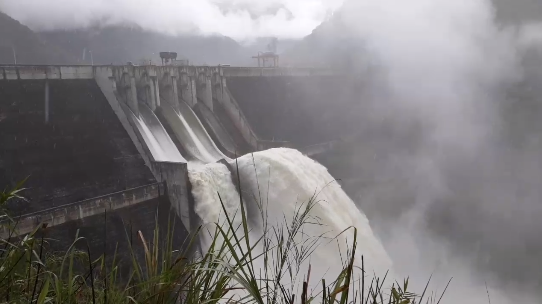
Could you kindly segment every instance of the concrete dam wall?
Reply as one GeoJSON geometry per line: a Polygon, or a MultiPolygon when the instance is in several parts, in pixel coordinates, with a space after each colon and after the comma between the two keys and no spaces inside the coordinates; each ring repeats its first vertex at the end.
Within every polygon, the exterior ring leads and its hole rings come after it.
{"type": "Polygon", "coordinates": [[[298,145],[311,145],[338,139],[342,135],[350,134],[355,131],[355,122],[357,118],[356,108],[359,103],[359,88],[351,83],[346,77],[334,76],[311,76],[307,77],[285,76],[277,76],[275,77],[227,77],[227,83],[228,89],[236,100],[255,132],[263,139],[269,140],[273,139],[292,142],[298,145]]]}
{"type": "Polygon", "coordinates": [[[29,202],[18,202],[14,207],[18,212],[29,213],[97,196],[145,185],[156,181],[151,172],[145,165],[140,155],[100,90],[93,80],[48,80],[49,100],[47,108],[45,102],[46,80],[30,80],[28,81],[0,81],[0,184],[4,187],[15,184],[27,177],[25,196],[29,202]]]}
{"type": "MultiPolygon", "coordinates": [[[[47,233],[58,238],[58,248],[71,243],[74,231],[80,229],[81,235],[91,238],[95,248],[110,248],[108,244],[123,244],[125,236],[120,230],[126,230],[130,222],[137,221],[136,229],[149,232],[158,212],[175,217],[180,230],[179,236],[182,240],[199,226],[199,219],[195,214],[188,176],[188,160],[209,163],[221,161],[247,152],[292,145],[300,146],[338,138],[338,134],[328,130],[333,122],[346,121],[345,113],[330,103],[330,99],[342,106],[347,104],[347,95],[352,93],[341,79],[322,72],[310,70],[225,68],[217,67],[56,66],[40,67],[10,66],[0,68],[0,185],[8,188],[28,176],[25,194],[29,201],[17,201],[9,207],[20,218],[19,233],[27,234],[44,222],[48,225],[47,233]],[[110,215],[106,221],[104,212],[110,215]]],[[[338,123],[333,130],[349,132],[338,123]]]]}
{"type": "MultiPolygon", "coordinates": [[[[70,246],[78,233],[89,241],[92,254],[96,258],[105,252],[111,259],[116,249],[119,258],[129,265],[130,260],[129,235],[137,236],[138,230],[147,238],[151,238],[156,224],[165,235],[169,219],[175,222],[175,244],[179,249],[188,233],[172,208],[167,192],[167,186],[157,180],[116,114],[94,79],[59,79],[51,80],[0,81],[0,184],[3,189],[9,189],[28,176],[22,195],[28,200],[19,200],[11,202],[9,209],[18,221],[17,232],[25,235],[45,222],[49,227],[42,232],[50,241],[50,251],[64,250],[70,246]]],[[[143,256],[142,243],[137,239],[133,248],[138,259],[143,256]]],[[[86,251],[85,242],[77,245],[86,251]]],[[[5,237],[8,231],[1,231],[5,237]]]]}

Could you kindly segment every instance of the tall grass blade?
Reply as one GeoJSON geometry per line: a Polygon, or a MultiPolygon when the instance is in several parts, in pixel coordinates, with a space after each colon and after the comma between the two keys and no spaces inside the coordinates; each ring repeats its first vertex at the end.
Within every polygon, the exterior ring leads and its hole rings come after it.
{"type": "Polygon", "coordinates": [[[50,280],[48,277],[43,284],[37,300],[37,304],[44,304],[46,300],[49,290],[50,280]]]}

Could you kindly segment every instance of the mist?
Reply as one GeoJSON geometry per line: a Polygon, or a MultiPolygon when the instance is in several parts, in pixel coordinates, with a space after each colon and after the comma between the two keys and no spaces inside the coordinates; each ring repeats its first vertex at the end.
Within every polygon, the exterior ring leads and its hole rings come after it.
{"type": "Polygon", "coordinates": [[[186,34],[213,35],[224,35],[240,41],[250,40],[259,37],[275,36],[279,38],[301,38],[308,34],[342,4],[342,0],[299,0],[295,1],[281,0],[209,0],[189,1],[167,0],[150,1],[146,0],[94,0],[90,1],[80,0],[60,0],[44,1],[22,0],[0,0],[0,10],[34,30],[78,29],[93,26],[122,25],[136,25],[148,30],[175,35],[186,34]]]}
{"type": "MultiPolygon", "coordinates": [[[[489,292],[492,303],[536,302],[542,282],[542,242],[539,237],[542,226],[542,158],[542,99],[542,59],[542,26],[535,20],[535,1],[475,0],[347,0],[335,18],[344,25],[340,33],[362,47],[354,56],[364,92],[359,98],[357,127],[360,132],[359,140],[344,161],[358,170],[357,175],[370,181],[369,186],[361,187],[353,198],[367,215],[392,259],[397,273],[410,277],[416,291],[422,290],[430,275],[434,275],[429,290],[442,291],[450,278],[454,277],[442,303],[486,303],[489,292]]],[[[225,35],[241,41],[264,36],[299,38],[308,34],[342,5],[342,1],[324,0],[206,1],[185,1],[163,0],[154,2],[122,0],[100,1],[52,1],[8,0],[0,2],[0,9],[35,30],[71,29],[120,24],[138,25],[145,29],[170,34],[225,35]]]]}
{"type": "Polygon", "coordinates": [[[536,24],[521,22],[510,24],[498,22],[494,3],[483,0],[415,0],[411,1],[375,0],[348,1],[341,13],[341,21],[364,46],[364,51],[359,54],[360,71],[367,88],[360,101],[363,105],[359,123],[361,135],[358,146],[352,149],[349,161],[355,163],[364,176],[383,181],[359,190],[356,199],[381,237],[399,273],[409,276],[421,289],[433,273],[433,286],[442,291],[449,278],[454,277],[443,302],[479,303],[487,301],[489,291],[492,303],[533,302],[531,292],[539,287],[541,278],[539,271],[542,244],[537,238],[542,225],[538,219],[542,216],[541,191],[539,185],[541,178],[541,126],[536,117],[541,113],[535,84],[542,79],[535,73],[538,54],[539,28],[536,24]]]}

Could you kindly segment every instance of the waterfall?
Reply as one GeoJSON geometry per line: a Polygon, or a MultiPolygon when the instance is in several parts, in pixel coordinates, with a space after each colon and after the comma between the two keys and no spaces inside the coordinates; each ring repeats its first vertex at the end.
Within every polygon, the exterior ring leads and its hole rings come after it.
{"type": "MultiPolygon", "coordinates": [[[[331,283],[343,268],[346,256],[353,243],[354,235],[353,227],[357,228],[357,246],[354,265],[361,267],[361,255],[364,257],[366,272],[380,276],[391,269],[392,263],[385,250],[374,234],[365,215],[346,194],[324,166],[305,156],[297,150],[282,148],[277,148],[246,155],[230,162],[230,167],[234,169],[233,176],[239,175],[238,183],[244,203],[251,218],[249,224],[251,241],[256,240],[265,233],[269,233],[272,227],[286,227],[311,202],[312,206],[306,223],[295,240],[299,247],[310,247],[314,240],[317,247],[307,259],[299,262],[293,277],[285,278],[280,282],[297,286],[306,275],[310,264],[310,289],[320,290],[322,278],[331,283]]],[[[189,165],[189,175],[196,204],[195,210],[205,225],[220,222],[222,208],[219,195],[228,213],[236,214],[236,225],[240,223],[240,198],[229,169],[224,164],[189,165]]],[[[254,268],[265,267],[262,260],[257,260],[254,268]]],[[[259,245],[255,250],[259,254],[263,247],[259,245]]]]}
{"type": "Polygon", "coordinates": [[[192,194],[196,202],[195,208],[195,212],[202,221],[203,229],[203,239],[204,246],[208,246],[211,240],[208,235],[214,233],[215,223],[222,225],[227,225],[223,210],[225,209],[237,226],[241,224],[240,207],[240,198],[231,177],[231,173],[225,165],[220,163],[212,163],[206,164],[191,162],[189,165],[189,178],[192,185],[192,194]]]}

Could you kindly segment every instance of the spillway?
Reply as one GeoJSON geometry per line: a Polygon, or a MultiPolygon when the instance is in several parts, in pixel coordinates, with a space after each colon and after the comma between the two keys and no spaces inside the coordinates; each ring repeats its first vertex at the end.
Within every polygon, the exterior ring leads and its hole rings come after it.
{"type": "Polygon", "coordinates": [[[124,112],[130,113],[131,118],[134,122],[147,145],[153,157],[157,161],[182,162],[187,162],[180,153],[160,122],[152,110],[142,103],[139,106],[140,116],[137,115],[128,109],[124,112]]]}
{"type": "Polygon", "coordinates": [[[172,128],[175,135],[192,159],[205,163],[210,163],[215,162],[221,159],[229,159],[217,147],[191,108],[183,100],[179,101],[179,110],[174,109],[165,99],[161,104],[161,108],[162,114],[168,123],[172,128]]]}
{"type": "MultiPolygon", "coordinates": [[[[364,255],[366,272],[382,275],[393,266],[385,250],[374,234],[364,213],[359,210],[324,167],[296,150],[279,148],[249,154],[230,161],[230,168],[238,168],[240,190],[248,213],[252,217],[249,221],[251,240],[257,240],[264,234],[273,239],[269,234],[273,228],[279,229],[291,224],[294,219],[309,203],[314,204],[301,233],[295,237],[298,249],[316,242],[317,248],[307,259],[301,262],[294,279],[284,278],[281,283],[291,286],[299,286],[311,265],[311,289],[321,287],[321,278],[331,283],[343,268],[343,260],[352,244],[354,236],[353,227],[357,228],[357,236],[358,244],[355,259],[355,265],[361,267],[361,256],[364,255]]],[[[234,225],[240,225],[240,202],[239,195],[227,165],[215,163],[191,168],[189,172],[193,195],[196,202],[196,212],[208,228],[214,223],[224,224],[224,216],[221,201],[224,203],[225,209],[231,217],[235,216],[234,225]]],[[[258,259],[254,265],[261,269],[271,266],[258,259]]],[[[256,253],[261,253],[263,249],[260,244],[255,249],[256,253]]]]}
{"type": "MultiPolygon", "coordinates": [[[[354,228],[357,228],[357,250],[354,259],[354,265],[360,268],[363,255],[365,263],[365,270],[381,278],[392,267],[392,263],[380,241],[376,238],[365,215],[346,194],[324,167],[296,150],[281,148],[257,152],[234,159],[229,159],[219,150],[190,106],[181,100],[178,107],[174,107],[166,100],[162,100],[159,108],[161,119],[167,125],[186,153],[188,161],[188,175],[192,188],[192,195],[195,201],[194,210],[204,228],[200,238],[204,251],[210,245],[216,224],[225,226],[225,212],[233,219],[234,228],[239,237],[243,236],[240,206],[244,204],[248,214],[249,236],[251,241],[264,239],[276,245],[281,236],[287,237],[287,228],[310,203],[310,210],[302,229],[293,239],[296,252],[312,252],[304,258],[290,263],[297,263],[292,276],[280,276],[280,284],[299,289],[310,267],[311,271],[310,289],[319,290],[322,278],[331,283],[343,269],[354,240],[354,228]],[[231,176],[240,176],[235,181],[231,176]],[[218,162],[226,159],[226,164],[218,162]]],[[[171,139],[154,113],[146,105],[141,105],[140,116],[134,118],[154,157],[160,159],[182,158],[171,139]]],[[[252,263],[256,271],[274,277],[279,275],[273,265],[260,257],[252,263]]],[[[256,256],[268,251],[263,242],[250,244],[256,256]]],[[[235,294],[241,299],[245,295],[240,290],[235,294]]],[[[247,251],[246,245],[242,244],[237,250],[247,251]]]]}
{"type": "MultiPolygon", "coordinates": [[[[206,105],[201,102],[199,102],[194,106],[193,110],[203,123],[206,130],[210,131],[209,134],[213,140],[215,144],[219,145],[219,147],[227,156],[234,157],[244,154],[245,153],[240,153],[234,142],[232,137],[217,117],[213,111],[209,109],[206,105]]],[[[234,129],[231,133],[235,133],[234,129]]]]}
{"type": "MultiPolygon", "coordinates": [[[[310,211],[301,231],[293,238],[295,251],[302,252],[310,248],[311,254],[298,261],[293,276],[280,276],[280,284],[299,289],[309,269],[311,273],[310,288],[316,290],[320,289],[322,279],[332,283],[343,269],[354,240],[354,228],[357,228],[357,248],[354,265],[360,268],[363,255],[365,263],[365,270],[381,278],[392,267],[392,263],[380,241],[376,238],[364,213],[360,211],[324,167],[296,150],[281,148],[257,152],[231,160],[220,151],[193,110],[183,101],[175,108],[166,100],[162,100],[159,110],[164,123],[171,127],[170,131],[182,146],[188,160],[188,175],[192,188],[192,195],[195,202],[194,211],[204,228],[200,237],[204,252],[211,243],[216,225],[227,226],[225,212],[232,219],[235,232],[241,239],[244,235],[240,208],[243,203],[248,215],[249,235],[251,242],[264,239],[276,245],[280,234],[287,238],[287,228],[310,203],[310,211]],[[237,181],[231,176],[240,176],[237,181]],[[225,160],[226,164],[218,161],[225,160]]],[[[142,104],[139,117],[134,118],[155,158],[168,159],[175,155],[181,156],[160,122],[147,106],[142,104]],[[174,148],[175,152],[169,153],[174,148]]],[[[279,275],[273,265],[268,263],[261,256],[251,263],[257,271],[274,278],[279,275]]],[[[250,244],[256,257],[268,251],[263,242],[250,244]]],[[[247,294],[236,290],[235,294],[240,300],[247,294]]],[[[248,251],[245,243],[239,245],[238,250],[248,251]]]]}

